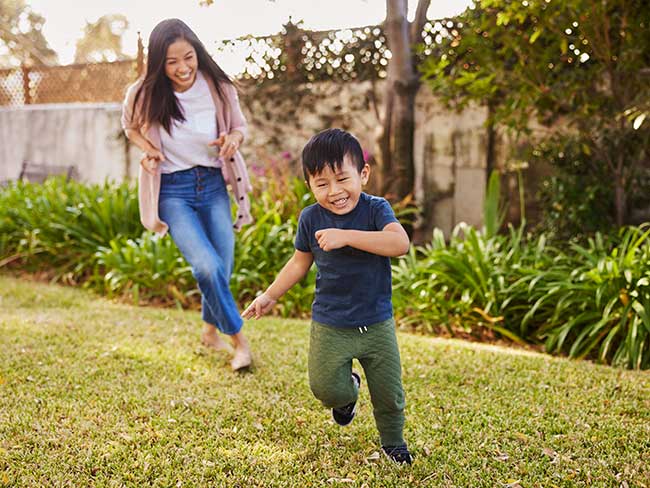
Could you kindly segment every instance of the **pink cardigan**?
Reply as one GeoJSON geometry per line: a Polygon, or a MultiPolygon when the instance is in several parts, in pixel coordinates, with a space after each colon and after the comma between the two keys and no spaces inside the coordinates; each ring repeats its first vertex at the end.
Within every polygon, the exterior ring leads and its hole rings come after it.
{"type": "MultiPolygon", "coordinates": [[[[237,230],[253,221],[250,211],[250,202],[248,194],[252,189],[244,159],[238,150],[228,161],[222,161],[222,169],[225,181],[229,184],[237,205],[237,212],[233,226],[237,230]]],[[[159,168],[153,176],[140,166],[139,171],[139,208],[141,221],[145,228],[164,236],[168,229],[168,225],[160,220],[158,213],[158,205],[161,177],[159,168]]],[[[236,130],[247,136],[247,124],[240,107],[236,89],[231,84],[223,83],[219,86],[227,99],[226,107],[221,101],[211,78],[205,75],[216,108],[219,136],[227,134],[236,130]]],[[[144,137],[155,147],[160,149],[161,144],[158,124],[150,125],[139,125],[140,115],[142,108],[142,95],[138,102],[138,107],[134,107],[135,95],[143,80],[139,80],[128,88],[123,105],[121,121],[123,129],[137,130],[144,137]]]]}

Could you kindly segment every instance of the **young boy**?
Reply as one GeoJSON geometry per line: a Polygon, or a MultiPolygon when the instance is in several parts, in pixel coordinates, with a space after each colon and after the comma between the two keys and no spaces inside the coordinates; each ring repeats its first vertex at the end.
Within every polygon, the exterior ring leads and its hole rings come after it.
{"type": "Polygon", "coordinates": [[[404,255],[409,247],[409,238],[385,199],[362,193],[362,187],[368,180],[370,168],[364,161],[361,145],[351,134],[339,129],[328,129],[312,137],[303,150],[302,161],[305,178],[318,202],[301,211],[293,255],[267,290],[255,299],[241,315],[245,318],[258,318],[268,312],[282,295],[305,276],[314,261],[318,269],[315,297],[313,304],[308,367],[310,386],[313,393],[326,407],[331,408],[334,420],[341,426],[349,424],[355,416],[359,389],[361,385],[360,376],[351,370],[353,357],[357,359],[364,369],[383,450],[394,462],[411,464],[412,459],[403,437],[405,400],[401,382],[401,367],[393,320],[390,257],[404,255]]]}

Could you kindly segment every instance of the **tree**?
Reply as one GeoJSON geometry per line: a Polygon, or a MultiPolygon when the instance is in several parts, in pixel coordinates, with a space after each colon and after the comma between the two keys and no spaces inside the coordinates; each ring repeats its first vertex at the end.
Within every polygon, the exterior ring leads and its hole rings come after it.
{"type": "MultiPolygon", "coordinates": [[[[423,71],[432,89],[452,103],[461,105],[470,101],[485,103],[491,110],[491,121],[523,135],[528,132],[532,116],[547,126],[560,117],[569,126],[560,143],[572,148],[580,147],[584,160],[593,166],[584,173],[603,173],[600,184],[610,188],[614,221],[620,226],[628,221],[629,204],[637,185],[640,172],[650,165],[650,124],[643,124],[650,96],[647,69],[650,64],[650,11],[642,0],[564,0],[527,0],[523,2],[507,0],[482,0],[455,19],[435,53],[424,63],[423,71]]],[[[561,160],[565,151],[556,145],[561,160]]]]}
{"type": "Polygon", "coordinates": [[[122,52],[122,37],[129,24],[127,19],[124,15],[118,14],[110,14],[100,17],[95,23],[86,22],[83,37],[77,41],[75,55],[75,63],[113,61],[127,59],[129,57],[122,52]]]}
{"type": "Polygon", "coordinates": [[[385,22],[385,29],[388,45],[392,55],[388,68],[382,114],[381,129],[377,139],[378,143],[379,187],[382,194],[391,193],[400,198],[405,197],[413,191],[415,175],[414,169],[413,150],[415,122],[414,110],[415,98],[420,82],[414,50],[414,46],[421,41],[421,33],[426,22],[426,14],[431,0],[419,0],[414,21],[410,24],[407,19],[407,0],[387,0],[387,14],[385,22]]]}
{"type": "Polygon", "coordinates": [[[48,65],[57,63],[57,55],[50,47],[42,32],[45,19],[26,5],[25,0],[0,0],[0,65],[14,66],[22,64],[48,65]]]}
{"type": "MultiPolygon", "coordinates": [[[[385,93],[381,118],[381,128],[378,132],[376,158],[379,166],[378,183],[379,191],[383,194],[389,193],[399,198],[405,197],[413,191],[414,181],[413,141],[414,131],[414,108],[415,96],[420,84],[420,79],[417,69],[417,58],[414,51],[414,46],[421,42],[421,33],[426,22],[426,13],[430,5],[430,0],[419,0],[414,21],[410,24],[407,19],[407,0],[386,0],[387,12],[385,23],[385,32],[388,46],[392,56],[388,66],[385,93]]],[[[214,3],[214,0],[200,0],[200,4],[208,6],[214,3]]]]}

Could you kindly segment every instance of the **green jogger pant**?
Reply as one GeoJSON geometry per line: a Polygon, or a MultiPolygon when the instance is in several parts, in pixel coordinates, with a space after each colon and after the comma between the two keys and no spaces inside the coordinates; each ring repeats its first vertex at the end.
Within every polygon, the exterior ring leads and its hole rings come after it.
{"type": "Polygon", "coordinates": [[[400,357],[396,337],[394,320],[391,319],[361,328],[337,328],[312,321],[311,328],[308,368],[310,387],[315,397],[328,408],[339,408],[357,400],[358,391],[351,377],[352,361],[355,357],[359,361],[364,371],[373,407],[373,412],[382,446],[393,446],[405,444],[403,436],[405,400],[402,386],[400,357]]]}

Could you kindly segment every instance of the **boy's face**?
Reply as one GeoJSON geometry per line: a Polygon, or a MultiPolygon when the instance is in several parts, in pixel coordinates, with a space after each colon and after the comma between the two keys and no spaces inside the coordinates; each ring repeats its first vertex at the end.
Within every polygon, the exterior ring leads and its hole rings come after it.
{"type": "Polygon", "coordinates": [[[370,167],[366,163],[360,173],[357,169],[356,165],[352,162],[348,155],[345,154],[341,168],[334,171],[327,165],[322,172],[315,175],[309,175],[308,183],[316,199],[318,204],[335,214],[342,215],[347,214],[355,208],[359,200],[363,185],[367,183],[370,171],[370,167]]]}

